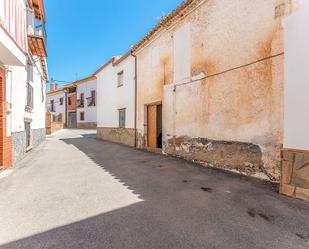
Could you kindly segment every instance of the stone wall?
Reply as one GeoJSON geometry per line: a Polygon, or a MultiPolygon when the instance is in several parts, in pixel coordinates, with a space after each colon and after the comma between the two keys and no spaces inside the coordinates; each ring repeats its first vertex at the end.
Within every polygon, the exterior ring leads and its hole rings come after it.
{"type": "Polygon", "coordinates": [[[281,183],[280,192],[285,195],[309,201],[309,151],[303,151],[288,149],[284,149],[282,152],[282,168],[281,183]]]}
{"type": "Polygon", "coordinates": [[[236,170],[250,176],[255,176],[256,172],[263,172],[266,176],[267,174],[263,167],[262,154],[260,147],[251,143],[247,143],[228,141],[218,141],[202,138],[179,137],[173,138],[164,143],[164,152],[171,155],[178,156],[186,159],[200,161],[217,167],[221,167],[227,169],[236,170]]]}
{"type": "Polygon", "coordinates": [[[121,143],[126,145],[133,146],[135,145],[135,129],[123,128],[112,128],[102,127],[98,127],[97,130],[97,138],[114,142],[121,143]]]}
{"type": "Polygon", "coordinates": [[[20,132],[12,133],[13,152],[13,165],[14,165],[19,161],[24,158],[24,157],[26,153],[26,135],[25,131],[20,132]]]}
{"type": "Polygon", "coordinates": [[[35,148],[36,147],[44,141],[45,141],[46,136],[46,132],[44,128],[40,129],[33,129],[31,132],[32,144],[32,148],[35,148]]]}
{"type": "Polygon", "coordinates": [[[50,127],[46,127],[46,134],[49,135],[53,134],[55,132],[64,128],[64,124],[62,123],[56,122],[58,123],[51,123],[51,126],[50,127]]]}
{"type": "Polygon", "coordinates": [[[77,128],[80,129],[96,129],[97,127],[97,123],[93,122],[88,122],[84,123],[77,123],[77,128]]]}
{"type": "Polygon", "coordinates": [[[64,119],[62,115],[63,114],[59,114],[59,121],[57,122],[53,122],[53,113],[49,112],[47,112],[46,115],[45,125],[46,125],[45,133],[48,135],[50,135],[55,132],[64,128],[64,119]]]}
{"type": "MultiPolygon", "coordinates": [[[[13,153],[13,165],[14,165],[19,161],[25,157],[27,151],[26,144],[26,133],[27,132],[24,131],[20,132],[12,133],[13,153]]],[[[31,132],[31,144],[32,148],[35,148],[45,140],[45,129],[43,128],[41,129],[32,129],[31,132]]]]}

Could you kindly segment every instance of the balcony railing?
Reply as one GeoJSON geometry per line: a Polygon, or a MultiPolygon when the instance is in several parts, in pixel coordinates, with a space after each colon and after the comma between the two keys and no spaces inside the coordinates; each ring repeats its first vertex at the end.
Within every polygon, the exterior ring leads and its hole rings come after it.
{"type": "Polygon", "coordinates": [[[84,100],[80,99],[78,99],[77,102],[77,107],[79,108],[83,108],[84,106],[84,100]]]}
{"type": "Polygon", "coordinates": [[[89,107],[94,106],[96,106],[96,101],[94,97],[88,97],[87,100],[87,104],[89,107]]]}
{"type": "Polygon", "coordinates": [[[33,12],[28,12],[28,42],[32,55],[33,55],[41,57],[47,57],[47,33],[45,27],[45,22],[36,20],[33,12]]]}
{"type": "Polygon", "coordinates": [[[51,106],[47,106],[46,109],[47,112],[56,112],[56,110],[54,106],[52,104],[51,106]]]}
{"type": "Polygon", "coordinates": [[[46,46],[47,46],[46,42],[47,40],[45,28],[40,29],[42,30],[37,30],[36,32],[32,34],[28,34],[28,41],[29,47],[31,51],[32,55],[42,57],[47,57],[47,53],[46,46]]]}

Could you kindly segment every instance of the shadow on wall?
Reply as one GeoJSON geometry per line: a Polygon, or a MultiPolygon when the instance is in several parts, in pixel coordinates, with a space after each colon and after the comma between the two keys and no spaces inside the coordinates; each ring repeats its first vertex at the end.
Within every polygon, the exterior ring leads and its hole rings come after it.
{"type": "Polygon", "coordinates": [[[279,196],[268,184],[242,176],[221,171],[216,169],[204,168],[180,159],[156,155],[117,144],[97,140],[94,134],[88,134],[81,138],[62,139],[65,143],[73,145],[90,158],[98,165],[125,184],[145,201],[93,217],[4,245],[0,245],[0,249],[21,249],[64,248],[68,249],[85,248],[178,248],[260,248],[266,246],[270,248],[293,248],[297,245],[301,248],[306,248],[306,244],[309,220],[308,216],[309,210],[305,203],[279,196]]]}

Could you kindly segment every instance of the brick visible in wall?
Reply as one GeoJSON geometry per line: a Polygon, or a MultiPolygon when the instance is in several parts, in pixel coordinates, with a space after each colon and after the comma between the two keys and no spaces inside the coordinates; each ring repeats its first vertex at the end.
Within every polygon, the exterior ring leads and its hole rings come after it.
{"type": "Polygon", "coordinates": [[[31,132],[32,140],[32,144],[33,148],[37,147],[39,145],[44,141],[45,141],[46,136],[46,132],[44,128],[40,129],[33,129],[31,132]]]}

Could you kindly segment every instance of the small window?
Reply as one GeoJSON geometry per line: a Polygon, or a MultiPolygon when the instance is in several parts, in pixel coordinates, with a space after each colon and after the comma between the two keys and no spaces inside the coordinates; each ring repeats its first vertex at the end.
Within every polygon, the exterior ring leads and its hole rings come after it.
{"type": "Polygon", "coordinates": [[[68,105],[71,105],[72,104],[71,97],[68,97],[68,105]]]}
{"type": "Polygon", "coordinates": [[[119,72],[117,76],[118,76],[117,83],[118,81],[118,87],[123,86],[124,75],[124,71],[120,71],[122,72],[119,72]]]}
{"type": "Polygon", "coordinates": [[[27,82],[33,82],[33,65],[31,64],[27,64],[26,68],[27,72],[27,82]]]}
{"type": "Polygon", "coordinates": [[[84,121],[85,119],[85,117],[84,112],[80,112],[80,121],[84,121]]]}
{"type": "Polygon", "coordinates": [[[91,105],[94,106],[96,105],[96,92],[97,91],[93,90],[91,92],[91,105]]]}
{"type": "Polygon", "coordinates": [[[80,98],[79,103],[80,101],[79,106],[80,107],[84,107],[84,93],[80,93],[80,98]]]}
{"type": "Polygon", "coordinates": [[[63,105],[63,98],[61,98],[59,99],[60,105],[63,105]]]}
{"type": "Polygon", "coordinates": [[[119,127],[121,128],[125,128],[126,113],[126,109],[120,109],[118,110],[119,112],[119,127]]]}
{"type": "Polygon", "coordinates": [[[51,105],[50,111],[53,112],[55,111],[54,104],[54,100],[52,100],[50,101],[51,105]]]}

